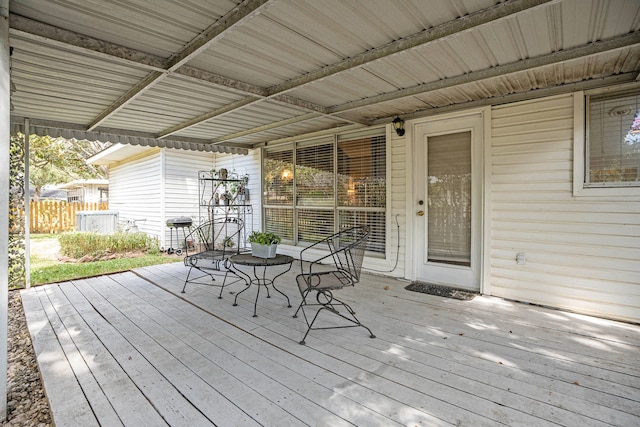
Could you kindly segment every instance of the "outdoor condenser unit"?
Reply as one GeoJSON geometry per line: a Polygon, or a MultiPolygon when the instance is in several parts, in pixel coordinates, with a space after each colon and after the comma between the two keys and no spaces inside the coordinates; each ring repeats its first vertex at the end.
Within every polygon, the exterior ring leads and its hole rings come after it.
{"type": "Polygon", "coordinates": [[[102,210],[98,211],[80,211],[76,212],[76,231],[83,231],[103,233],[108,234],[115,233],[117,229],[119,215],[118,211],[108,210],[102,210]]]}

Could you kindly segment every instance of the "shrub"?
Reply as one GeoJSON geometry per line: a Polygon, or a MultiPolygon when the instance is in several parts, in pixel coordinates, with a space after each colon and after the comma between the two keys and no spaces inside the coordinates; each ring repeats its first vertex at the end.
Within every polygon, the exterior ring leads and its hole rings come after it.
{"type": "Polygon", "coordinates": [[[73,258],[80,258],[86,255],[97,257],[103,256],[107,254],[121,253],[135,251],[143,251],[152,255],[160,253],[158,239],[150,236],[142,232],[132,233],[126,233],[102,234],[91,232],[71,232],[61,234],[58,238],[60,245],[60,251],[62,255],[73,258]]]}

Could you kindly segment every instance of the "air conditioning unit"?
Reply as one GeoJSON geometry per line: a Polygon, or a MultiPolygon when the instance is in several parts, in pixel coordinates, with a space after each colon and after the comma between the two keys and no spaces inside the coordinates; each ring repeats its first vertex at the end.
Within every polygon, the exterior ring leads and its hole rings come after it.
{"type": "Polygon", "coordinates": [[[76,231],[81,231],[94,232],[108,234],[115,233],[117,229],[119,215],[118,211],[106,210],[102,210],[98,211],[80,211],[76,212],[76,231]]]}

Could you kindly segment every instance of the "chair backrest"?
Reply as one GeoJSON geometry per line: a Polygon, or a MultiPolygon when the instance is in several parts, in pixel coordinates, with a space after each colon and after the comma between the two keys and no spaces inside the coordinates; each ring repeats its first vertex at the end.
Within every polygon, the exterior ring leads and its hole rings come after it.
{"type": "Polygon", "coordinates": [[[187,238],[192,240],[192,242],[187,242],[187,249],[191,243],[197,252],[212,251],[231,254],[238,253],[241,247],[240,242],[242,231],[244,225],[241,219],[233,217],[219,218],[204,223],[197,227],[187,238]]]}
{"type": "Polygon", "coordinates": [[[356,226],[337,233],[327,239],[327,242],[337,268],[351,276],[353,283],[359,282],[366,247],[369,233],[369,226],[356,226]]]}

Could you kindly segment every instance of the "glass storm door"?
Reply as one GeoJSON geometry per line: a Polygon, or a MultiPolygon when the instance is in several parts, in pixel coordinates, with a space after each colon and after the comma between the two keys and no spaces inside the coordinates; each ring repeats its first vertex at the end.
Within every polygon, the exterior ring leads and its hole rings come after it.
{"type": "Polygon", "coordinates": [[[458,287],[477,291],[480,287],[480,222],[482,170],[482,115],[476,115],[416,124],[414,136],[415,146],[415,211],[415,280],[458,287]]]}

